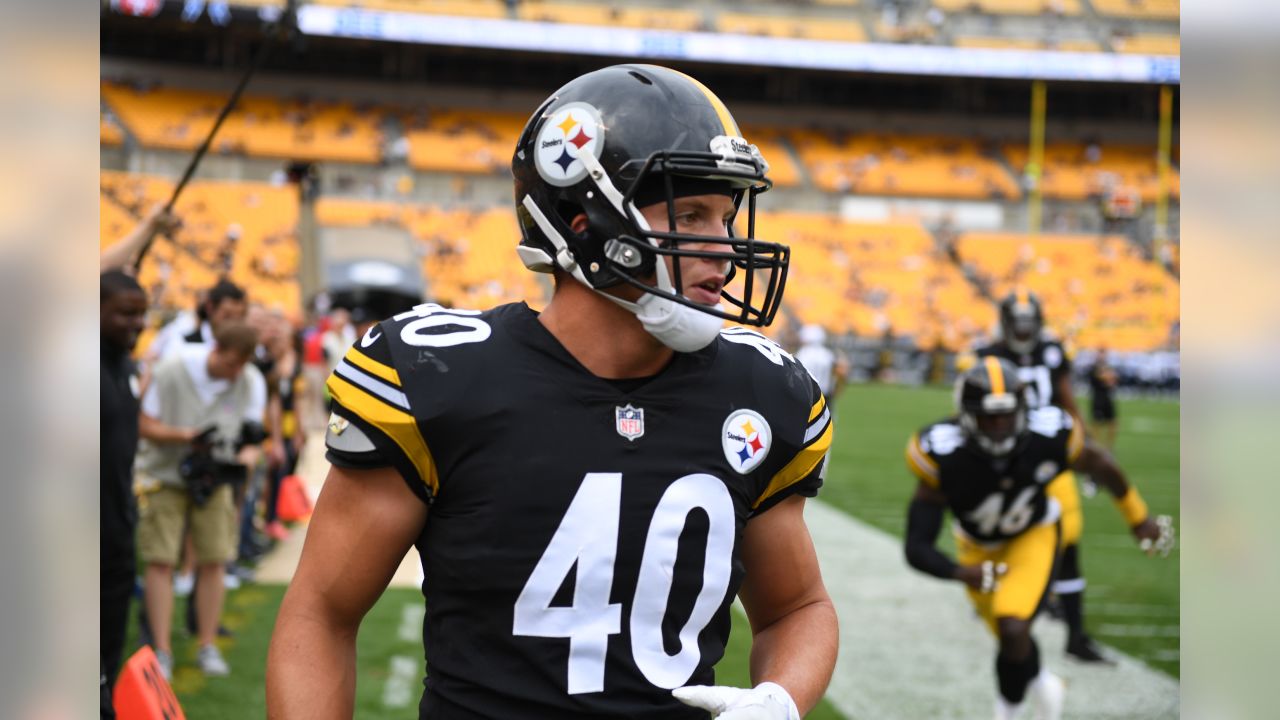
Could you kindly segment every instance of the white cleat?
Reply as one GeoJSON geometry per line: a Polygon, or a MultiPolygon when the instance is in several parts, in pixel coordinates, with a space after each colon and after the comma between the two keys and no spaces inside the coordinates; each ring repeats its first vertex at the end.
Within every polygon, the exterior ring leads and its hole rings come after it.
{"type": "Polygon", "coordinates": [[[1034,704],[1036,720],[1060,720],[1064,708],[1066,686],[1064,681],[1058,676],[1047,670],[1042,670],[1035,680],[1033,680],[1030,689],[1034,704]]]}
{"type": "Polygon", "coordinates": [[[1013,704],[999,695],[996,700],[995,716],[995,720],[1014,720],[1022,707],[1022,703],[1013,704]]]}

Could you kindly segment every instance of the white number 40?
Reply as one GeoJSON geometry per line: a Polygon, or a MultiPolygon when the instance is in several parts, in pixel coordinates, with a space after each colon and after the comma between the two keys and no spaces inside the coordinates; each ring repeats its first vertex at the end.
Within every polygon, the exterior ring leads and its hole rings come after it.
{"type": "MultiPolygon", "coordinates": [[[[684,686],[700,662],[698,638],[724,600],[729,585],[735,526],[732,501],[723,483],[706,473],[682,477],[668,488],[658,504],[648,530],[630,615],[631,646],[636,665],[653,685],[669,689],[684,686]],[[662,630],[680,536],[690,512],[701,507],[710,519],[701,588],[690,617],[679,632],[680,649],[673,657],[664,650],[662,630]]],[[[619,526],[622,475],[618,473],[588,473],[514,605],[513,635],[569,639],[568,694],[602,692],[609,635],[621,633],[622,604],[608,602],[613,584],[619,526]],[[552,607],[553,598],[576,563],[577,571],[571,606],[552,607]]]]}

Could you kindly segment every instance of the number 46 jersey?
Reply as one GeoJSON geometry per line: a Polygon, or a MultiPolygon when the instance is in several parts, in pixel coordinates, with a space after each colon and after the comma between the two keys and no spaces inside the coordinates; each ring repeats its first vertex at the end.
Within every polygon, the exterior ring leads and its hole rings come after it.
{"type": "Polygon", "coordinates": [[[727,329],[706,350],[676,356],[662,373],[646,381],[607,381],[591,375],[549,334],[529,307],[518,303],[482,313],[424,305],[380,323],[355,344],[328,380],[334,403],[328,442],[331,462],[350,467],[394,466],[430,510],[417,546],[423,558],[427,673],[421,718],[706,718],[706,713],[675,702],[669,690],[688,684],[714,684],[713,665],[722,657],[730,627],[729,607],[745,575],[738,548],[748,520],[793,494],[816,495],[833,430],[825,400],[806,370],[770,340],[740,328],[727,329]],[[367,436],[373,447],[358,453],[343,432],[367,436]]]}
{"type": "Polygon", "coordinates": [[[1029,411],[1027,435],[1009,455],[997,458],[979,450],[970,442],[956,419],[951,418],[926,426],[910,438],[906,450],[906,462],[912,474],[925,484],[941,491],[946,497],[949,507],[964,533],[978,542],[993,543],[1011,539],[1034,525],[1057,521],[1058,511],[1056,504],[1050,504],[1045,489],[1050,482],[1073,463],[1083,448],[1084,436],[1081,427],[1063,410],[1051,406],[1029,411]]]}

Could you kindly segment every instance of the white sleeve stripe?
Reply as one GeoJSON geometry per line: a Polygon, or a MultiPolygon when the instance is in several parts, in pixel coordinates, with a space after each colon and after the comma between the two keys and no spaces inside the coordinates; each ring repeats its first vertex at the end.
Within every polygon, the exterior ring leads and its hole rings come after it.
{"type": "Polygon", "coordinates": [[[910,458],[918,465],[920,469],[936,479],[937,473],[932,461],[920,450],[914,441],[908,445],[910,458]]]}
{"type": "Polygon", "coordinates": [[[806,431],[803,443],[807,445],[820,435],[825,428],[830,416],[830,409],[824,407],[823,412],[814,423],[810,425],[806,431]]]}
{"type": "Polygon", "coordinates": [[[410,409],[406,395],[392,386],[364,372],[344,359],[338,365],[335,369],[335,374],[375,395],[407,412],[410,409]]]}

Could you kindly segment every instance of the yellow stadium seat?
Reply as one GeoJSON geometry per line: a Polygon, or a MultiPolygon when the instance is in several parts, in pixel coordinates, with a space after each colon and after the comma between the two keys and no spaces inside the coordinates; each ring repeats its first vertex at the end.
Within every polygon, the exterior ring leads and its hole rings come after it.
{"type": "Polygon", "coordinates": [[[1081,347],[1096,347],[1103,344],[1117,351],[1142,351],[1155,349],[1166,343],[1172,323],[1179,318],[1179,284],[1155,264],[1146,260],[1120,236],[1047,235],[1033,236],[1008,233],[966,233],[957,242],[958,255],[989,281],[993,294],[999,298],[1016,287],[1024,287],[1037,293],[1044,303],[1047,323],[1081,347]]]}
{"type": "Polygon", "coordinates": [[[1180,36],[1150,35],[1136,35],[1136,36],[1114,39],[1112,43],[1117,52],[1128,54],[1161,55],[1171,55],[1175,56],[1180,54],[1180,36]]]}
{"type": "Polygon", "coordinates": [[[787,133],[814,183],[828,192],[982,199],[992,198],[1015,199],[1022,196],[1018,184],[999,163],[986,155],[977,140],[931,136],[838,133],[804,130],[787,133]]]}
{"type": "Polygon", "coordinates": [[[506,18],[506,10],[501,0],[309,0],[313,4],[337,7],[346,7],[389,12],[394,12],[465,16],[487,18],[506,18]]]}
{"type": "Polygon", "coordinates": [[[1161,20],[1178,20],[1180,16],[1180,0],[1090,0],[1094,8],[1100,15],[1140,19],[1161,20]]]}
{"type": "Polygon", "coordinates": [[[935,6],[945,11],[953,13],[971,11],[997,15],[1039,15],[1043,13],[1054,13],[1073,16],[1082,14],[1080,0],[932,0],[935,6]]]}
{"type": "MultiPolygon", "coordinates": [[[[1045,145],[1042,181],[1042,190],[1046,196],[1070,200],[1081,200],[1100,195],[1110,186],[1135,188],[1144,202],[1154,202],[1159,193],[1159,179],[1154,146],[1101,145],[1096,163],[1089,160],[1086,146],[1082,143],[1058,142],[1045,145]]],[[[1021,173],[1027,165],[1028,149],[1025,144],[1006,144],[1003,150],[1011,165],[1021,173]]],[[[1177,170],[1171,167],[1169,175],[1169,196],[1177,198],[1180,194],[1180,179],[1177,170]]]]}
{"type": "MultiPolygon", "coordinates": [[[[351,104],[245,96],[223,124],[211,147],[211,152],[240,153],[256,156],[304,160],[325,160],[372,163],[379,161],[382,137],[379,125],[381,118],[377,113],[358,109],[351,104]]],[[[102,98],[144,146],[180,150],[195,149],[207,135],[227,98],[224,94],[169,88],[141,89],[115,83],[102,83],[102,98]]]]}
{"type": "MultiPolygon", "coordinates": [[[[175,209],[184,222],[174,241],[158,240],[143,263],[138,280],[148,292],[151,306],[160,314],[193,307],[196,292],[212,285],[219,277],[226,276],[245,287],[252,301],[279,308],[290,316],[300,315],[301,299],[297,281],[298,259],[296,232],[298,213],[296,189],[288,187],[275,187],[265,183],[194,180],[186,187],[175,209]]],[[[172,180],[103,170],[100,175],[100,244],[105,247],[117,241],[136,226],[137,218],[152,206],[168,199],[172,191],[172,180]]]]}

